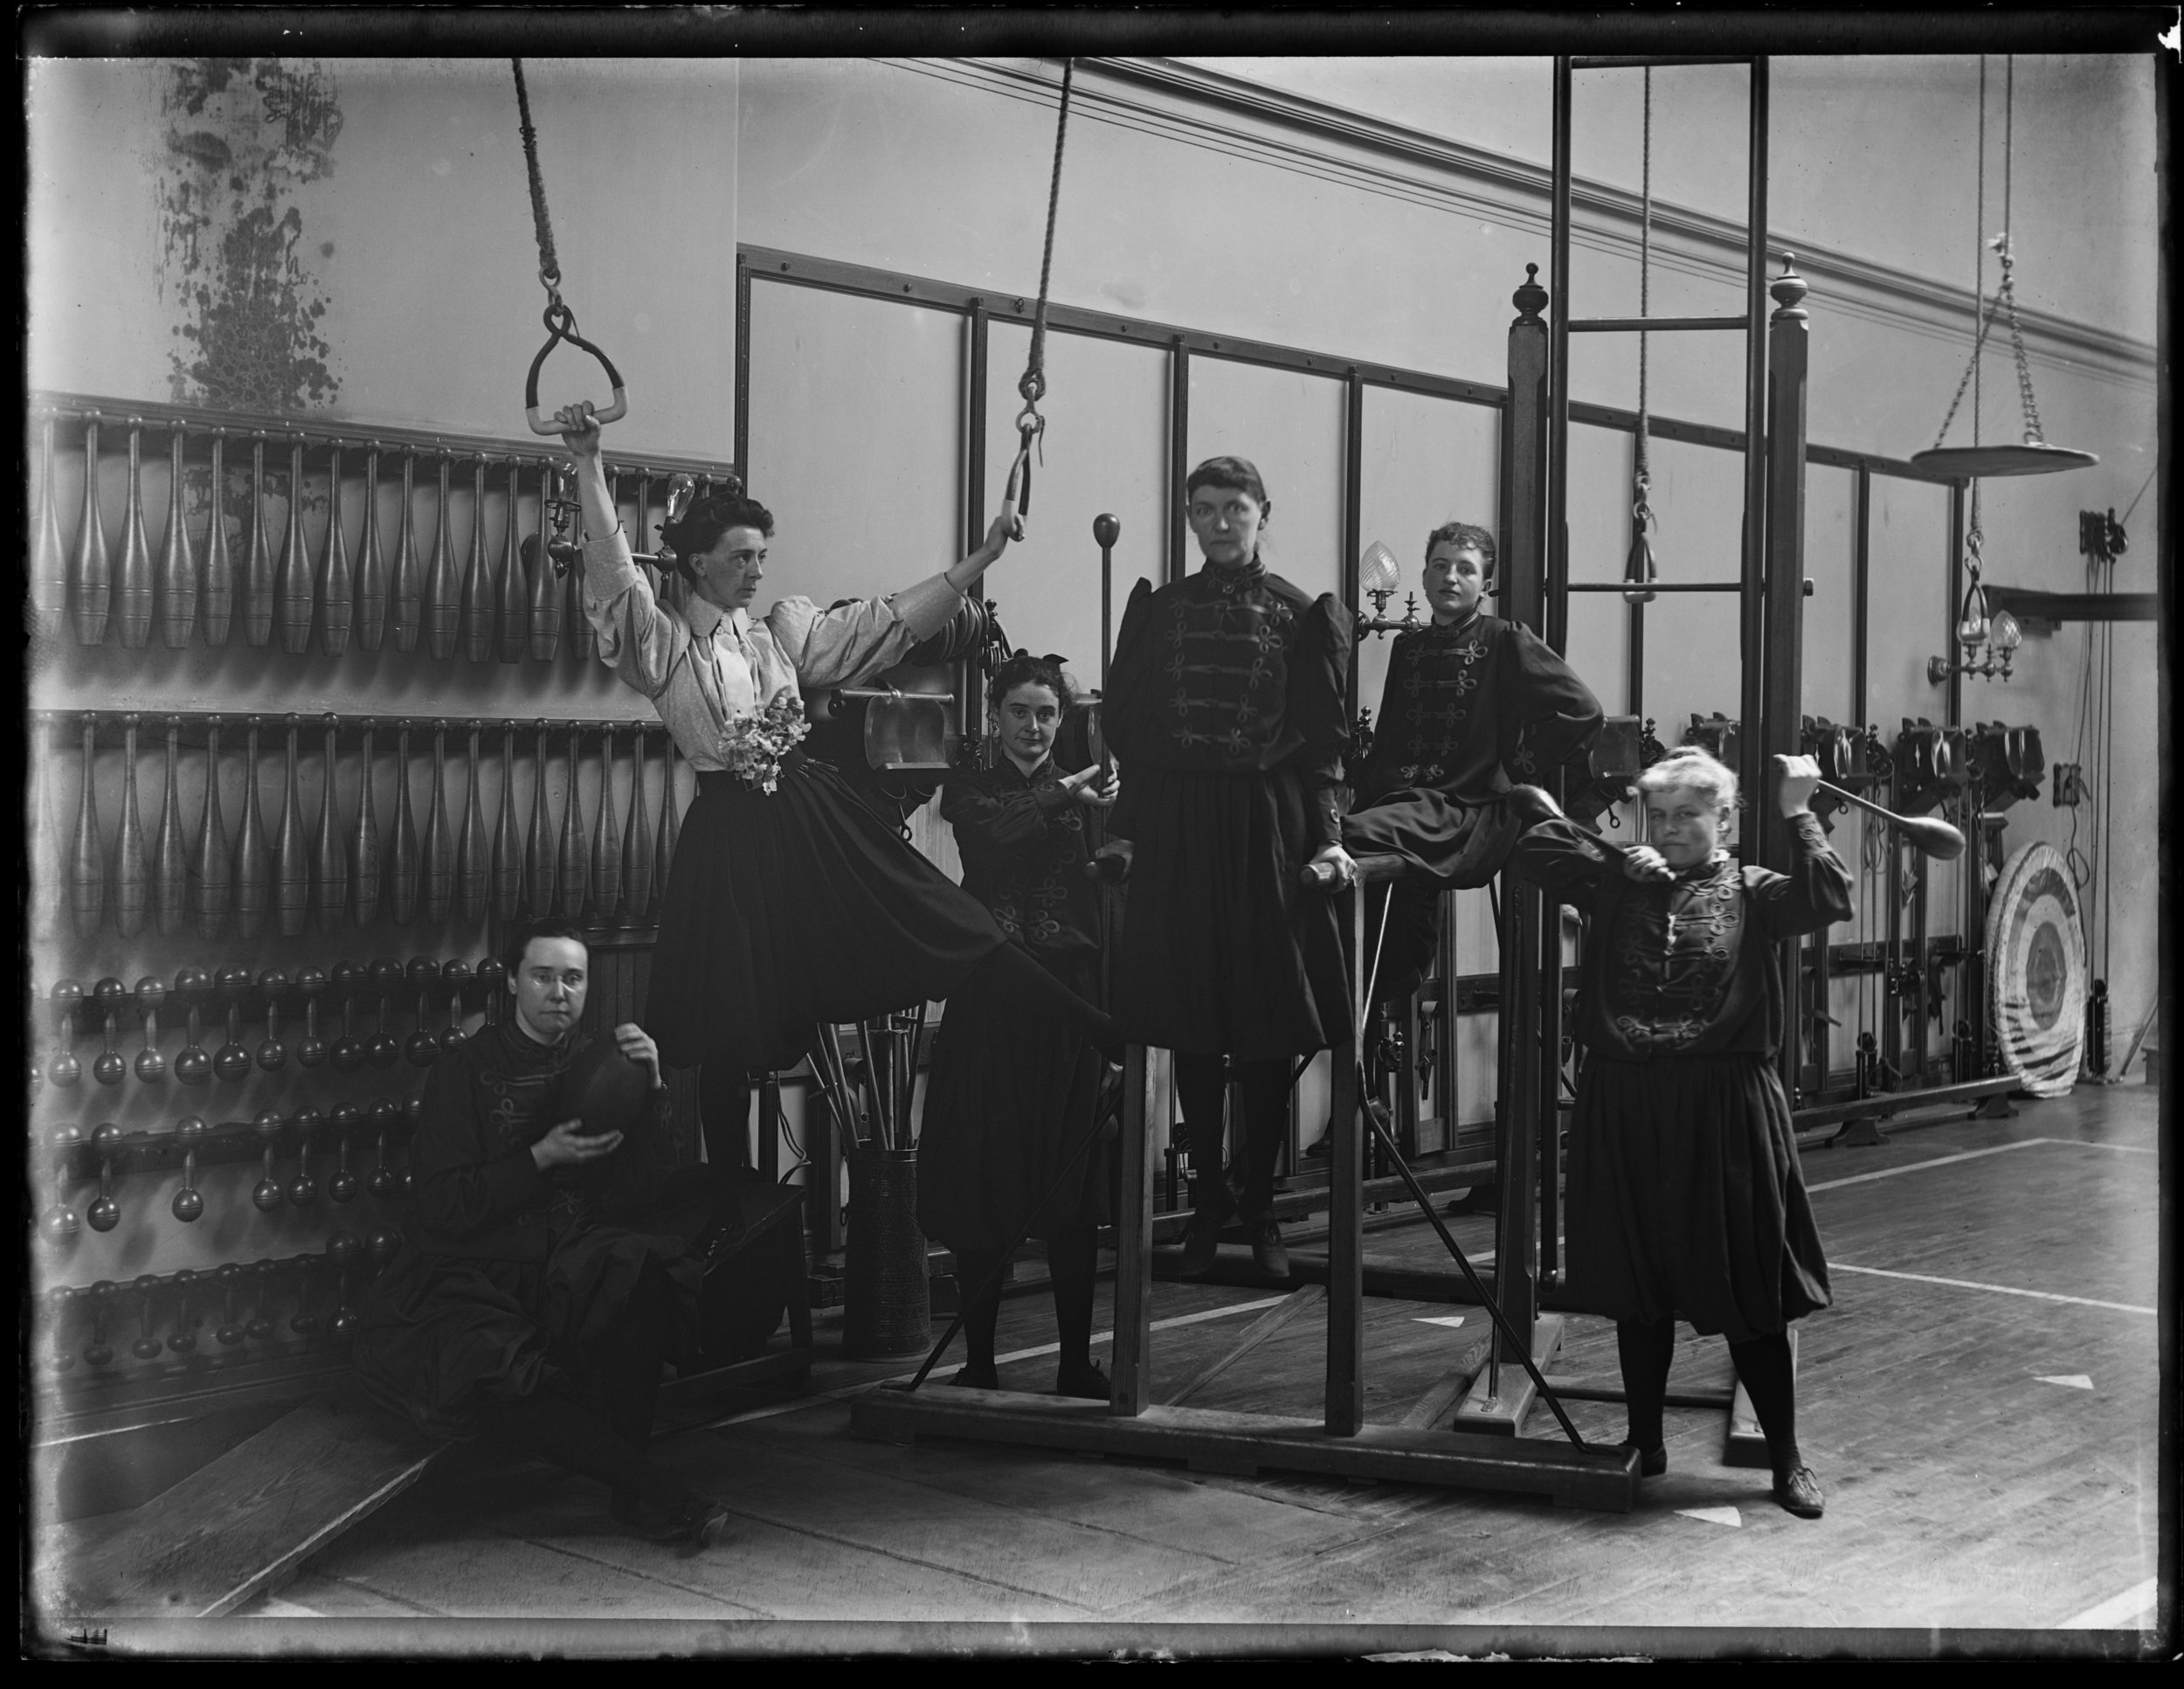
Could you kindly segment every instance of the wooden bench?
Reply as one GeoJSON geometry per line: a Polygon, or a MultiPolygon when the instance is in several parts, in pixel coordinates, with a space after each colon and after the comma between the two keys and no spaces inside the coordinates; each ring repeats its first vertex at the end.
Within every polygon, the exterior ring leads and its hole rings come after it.
{"type": "MultiPolygon", "coordinates": [[[[52,1526],[39,1533],[33,1591],[49,1625],[113,1617],[217,1617],[288,1582],[303,1563],[414,1483],[450,1447],[364,1401],[355,1389],[337,1387],[318,1395],[137,1508],[83,1525],[52,1526]]],[[[740,1356],[663,1385],[661,1405],[682,1407],[718,1392],[764,1381],[809,1381],[812,1329],[801,1229],[794,1222],[805,1197],[802,1190],[754,1181],[740,1189],[746,1235],[707,1283],[708,1328],[741,1331],[747,1341],[769,1346],[776,1311],[784,1304],[791,1345],[740,1356]]]]}

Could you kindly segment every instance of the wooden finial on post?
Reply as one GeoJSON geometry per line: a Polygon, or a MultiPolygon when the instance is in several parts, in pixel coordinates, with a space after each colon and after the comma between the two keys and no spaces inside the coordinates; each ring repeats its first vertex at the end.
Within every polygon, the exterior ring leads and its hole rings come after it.
{"type": "Polygon", "coordinates": [[[1785,252],[1782,255],[1783,272],[1770,285],[1769,293],[1779,307],[1771,320],[1805,319],[1808,314],[1800,307],[1809,290],[1806,280],[1794,271],[1794,253],[1785,252]]]}
{"type": "Polygon", "coordinates": [[[1546,289],[1537,282],[1538,265],[1526,264],[1526,280],[1513,293],[1512,301],[1520,313],[1520,321],[1528,322],[1536,322],[1550,302],[1550,296],[1546,289]]]}

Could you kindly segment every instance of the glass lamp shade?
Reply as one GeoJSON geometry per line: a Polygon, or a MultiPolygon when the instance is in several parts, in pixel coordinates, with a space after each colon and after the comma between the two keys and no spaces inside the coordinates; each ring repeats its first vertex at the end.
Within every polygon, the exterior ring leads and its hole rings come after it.
{"type": "Polygon", "coordinates": [[[2002,610],[1994,613],[1989,625],[1988,637],[1995,650],[2006,656],[2018,648],[2022,642],[2022,633],[2018,621],[2009,611],[2002,610]]]}
{"type": "Polygon", "coordinates": [[[687,474],[679,474],[671,478],[666,516],[667,522],[679,522],[694,500],[695,487],[693,478],[687,474]]]}
{"type": "Polygon", "coordinates": [[[1398,586],[1400,577],[1400,566],[1394,556],[1384,543],[1377,540],[1369,544],[1361,556],[1359,564],[1358,590],[1361,596],[1379,592],[1393,592],[1398,586]]]}
{"type": "Polygon", "coordinates": [[[1955,634],[1957,641],[1969,651],[1984,644],[1988,637],[1991,625],[1983,589],[1975,578],[1967,588],[1961,603],[1955,634]]]}

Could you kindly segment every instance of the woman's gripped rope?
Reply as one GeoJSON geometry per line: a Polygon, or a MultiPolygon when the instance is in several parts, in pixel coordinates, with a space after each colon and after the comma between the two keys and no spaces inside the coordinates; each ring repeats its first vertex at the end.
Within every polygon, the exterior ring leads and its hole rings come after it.
{"type": "Polygon", "coordinates": [[[581,336],[573,312],[557,290],[561,278],[537,154],[536,128],[532,121],[526,83],[520,59],[512,59],[512,64],[519,105],[520,126],[540,261],[539,278],[549,296],[542,321],[549,336],[532,362],[526,381],[526,418],[534,433],[551,435],[558,432],[558,424],[539,419],[537,392],[539,371],[556,344],[564,341],[591,355],[604,369],[613,391],[609,406],[593,411],[594,419],[602,425],[620,419],[627,412],[624,381],[606,353],[581,336]]]}
{"type": "Polygon", "coordinates": [[[1017,386],[1025,404],[1015,422],[1021,438],[1016,468],[1012,476],[1020,486],[1019,512],[1028,516],[1030,506],[1030,458],[1034,443],[1040,444],[1042,466],[1044,420],[1036,407],[1047,391],[1044,360],[1051,266],[1063,163],[1074,61],[1065,57],[1057,121],[1057,128],[1040,281],[1026,367],[1017,386]]]}

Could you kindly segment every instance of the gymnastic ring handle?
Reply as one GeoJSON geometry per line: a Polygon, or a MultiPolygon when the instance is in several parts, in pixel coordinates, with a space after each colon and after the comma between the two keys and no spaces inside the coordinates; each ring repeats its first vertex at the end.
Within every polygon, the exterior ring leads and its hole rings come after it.
{"type": "Polygon", "coordinates": [[[544,362],[557,343],[565,341],[591,355],[604,369],[612,384],[612,398],[609,407],[591,412],[592,422],[601,426],[621,419],[626,413],[626,395],[623,379],[609,357],[600,349],[577,334],[573,315],[564,305],[549,305],[543,318],[549,336],[533,360],[527,377],[525,392],[527,421],[534,434],[551,437],[563,432],[558,422],[542,422],[539,416],[538,377],[544,362]]]}

